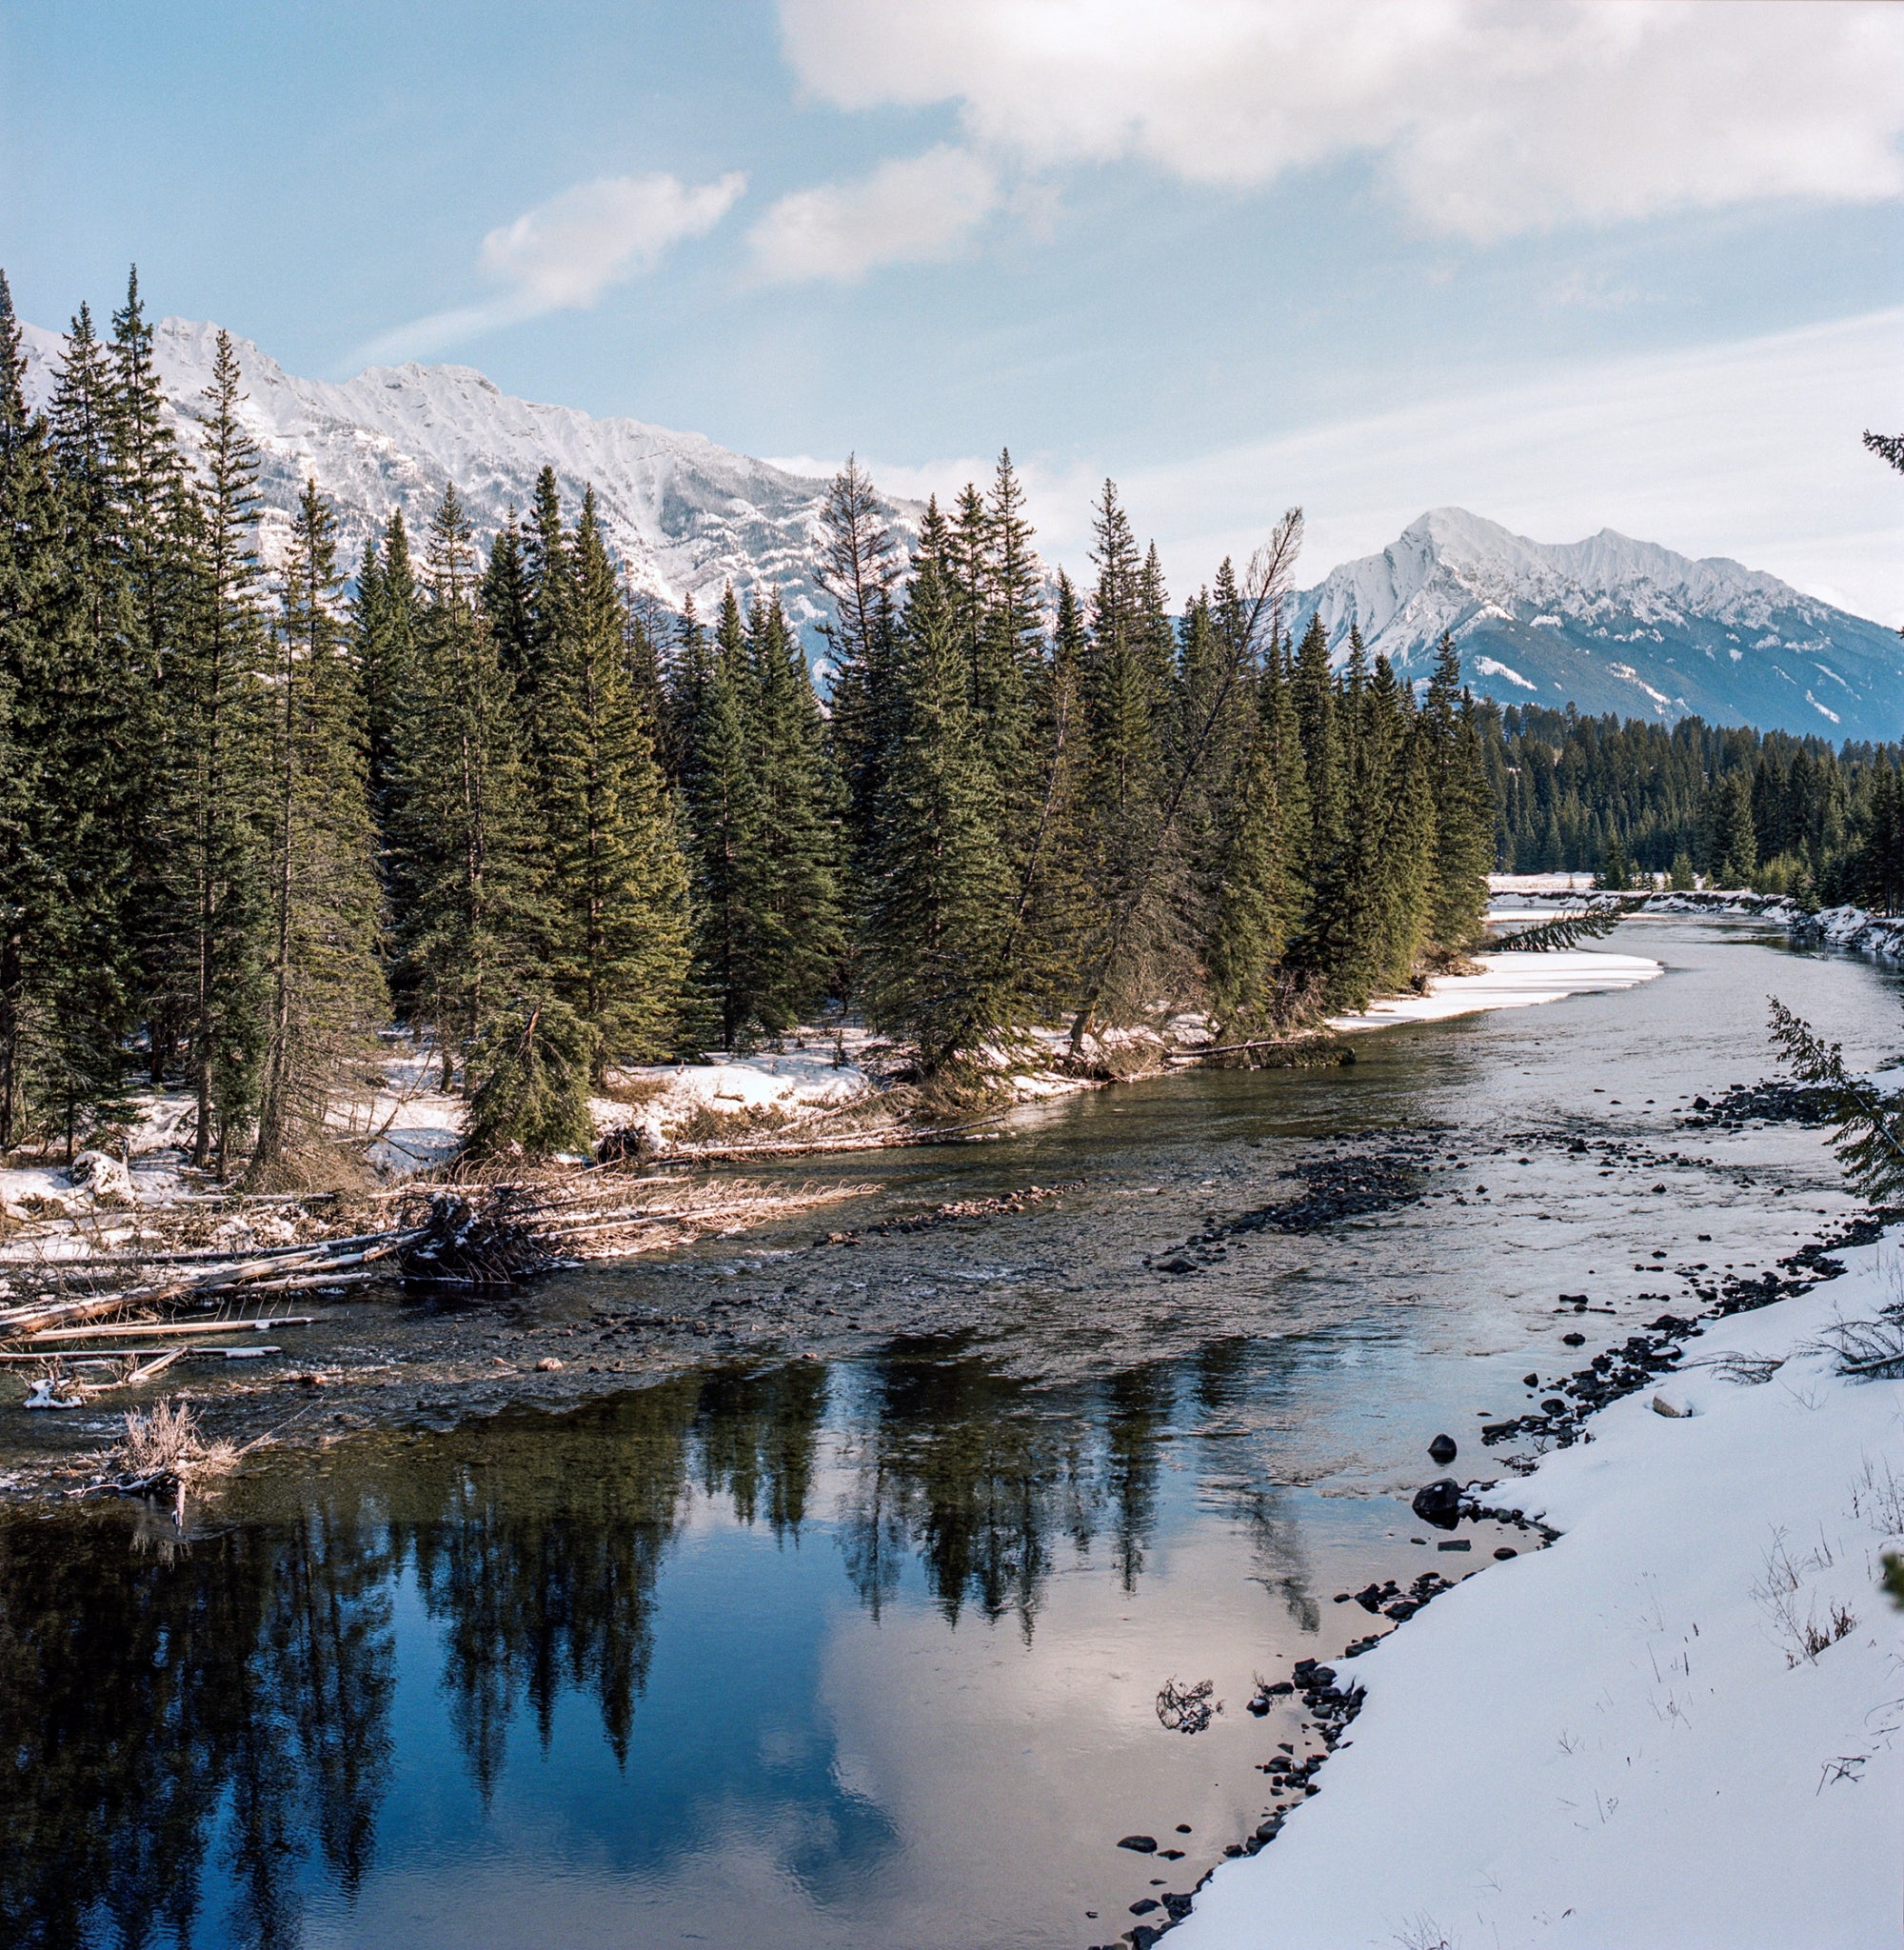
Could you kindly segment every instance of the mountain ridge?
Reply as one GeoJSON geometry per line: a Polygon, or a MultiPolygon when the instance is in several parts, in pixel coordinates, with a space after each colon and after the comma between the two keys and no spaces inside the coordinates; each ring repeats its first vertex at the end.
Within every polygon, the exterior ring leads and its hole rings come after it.
{"type": "MultiPolygon", "coordinates": [[[[451,365],[372,367],[344,382],[306,380],[288,373],[251,342],[233,336],[247,396],[241,415],[262,452],[263,553],[275,560],[307,474],[338,507],[342,560],[353,568],[370,534],[400,506],[415,542],[452,481],[479,540],[486,543],[513,508],[526,514],[540,466],[552,465],[570,516],[593,485],[606,541],[635,587],[674,610],[689,596],[707,614],[730,580],[744,599],[770,586],[778,589],[793,623],[808,631],[831,611],[814,573],[819,517],[828,484],[722,448],[704,436],[517,398],[472,368],[451,365]]],[[[190,449],[198,400],[210,375],[216,326],[169,316],[154,327],[153,358],[174,427],[190,449]]],[[[38,405],[50,396],[62,335],[26,326],[29,396],[38,405]]],[[[887,505],[898,527],[913,527],[913,505],[893,498],[887,505]]]]}
{"type": "Polygon", "coordinates": [[[1339,566],[1291,605],[1297,632],[1319,614],[1336,662],[1347,656],[1351,627],[1359,627],[1370,655],[1383,654],[1408,678],[1423,676],[1444,630],[1455,636],[1470,686],[1498,702],[1545,705],[1673,721],[1689,715],[1827,736],[1893,739],[1904,730],[1904,647],[1895,634],[1726,557],[1695,558],[1607,528],[1576,543],[1540,544],[1465,509],[1443,507],[1426,510],[1383,550],[1339,566]]]}
{"type": "MultiPolygon", "coordinates": [[[[1840,737],[1895,738],[1904,728],[1904,647],[1894,634],[1725,557],[1696,558],[1605,528],[1577,543],[1540,544],[1463,508],[1429,508],[1381,551],[1339,565],[1289,606],[1296,633],[1319,613],[1336,661],[1346,658],[1352,626],[1407,679],[1424,677],[1444,628],[1456,636],[1468,684],[1501,704],[1543,704],[1672,721],[1686,715],[1840,737]]],[[[552,465],[570,513],[592,484],[608,545],[635,587],[672,610],[690,597],[706,615],[730,581],[744,599],[773,587],[810,646],[831,610],[816,572],[826,482],[724,448],[704,435],[511,396],[475,368],[460,365],[372,367],[341,383],[296,378],[249,341],[233,338],[245,375],[244,419],[260,448],[264,553],[275,559],[308,474],[337,506],[344,564],[353,567],[369,537],[398,506],[418,537],[448,484],[455,483],[479,540],[486,544],[512,507],[526,512],[540,467],[552,465]]],[[[217,335],[215,325],[169,317],[154,327],[154,359],[173,424],[189,449],[217,335]]],[[[38,404],[50,397],[62,336],[26,325],[29,395],[38,404]]],[[[884,497],[895,528],[916,531],[919,504],[884,497]]]]}

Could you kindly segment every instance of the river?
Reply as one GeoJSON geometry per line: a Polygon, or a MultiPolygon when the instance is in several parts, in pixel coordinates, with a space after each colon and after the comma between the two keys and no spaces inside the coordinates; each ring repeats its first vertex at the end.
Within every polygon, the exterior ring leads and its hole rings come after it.
{"type": "Polygon", "coordinates": [[[705,1244],[670,1262],[595,1267],[538,1290],[533,1304],[556,1320],[678,1311],[689,1290],[731,1322],[700,1362],[560,1417],[523,1409],[444,1430],[376,1430],[313,1452],[263,1456],[180,1536],[146,1509],[12,1510],[0,1519],[0,1728],[6,1775],[0,1939],[20,1945],[548,1946],[906,1950],[1113,1943],[1139,1904],[1186,1891],[1271,1805],[1263,1761],[1310,1745],[1298,1701],[1252,1716],[1254,1684],[1386,1625],[1338,1593],[1474,1572],[1530,1533],[1464,1524],[1465,1554],[1408,1514],[1437,1432],[1459,1443],[1456,1476],[1500,1476],[1480,1423],[1523,1412],[1565,1367],[1727,1273],[1754,1276],[1852,1209],[1815,1130],[1688,1128],[1689,1101],[1769,1075],[1764,997],[1775,991],[1867,1062],[1904,1046],[1894,975],[1746,925],[1652,917],[1622,925],[1617,946],[1666,965],[1641,988],[1365,1036],[1350,1068],[1193,1074],[1062,1099],[1024,1112],[1009,1143],[845,1161],[884,1188],[852,1212],[853,1244],[815,1244],[813,1222],[705,1244]],[[1291,1232],[1259,1216],[1306,1183],[1340,1184],[1342,1159],[1371,1161],[1366,1211],[1291,1232]],[[1022,1210],[880,1233],[878,1224],[1037,1185],[1067,1188],[1022,1210]],[[1199,1734],[1162,1724],[1159,1689],[1206,1681],[1221,1709],[1199,1734]]]}

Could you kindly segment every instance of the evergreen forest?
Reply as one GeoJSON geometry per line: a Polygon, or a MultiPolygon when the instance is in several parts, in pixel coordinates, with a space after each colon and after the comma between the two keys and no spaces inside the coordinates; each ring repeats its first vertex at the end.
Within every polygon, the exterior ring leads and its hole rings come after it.
{"type": "Polygon", "coordinates": [[[1593,870],[1606,886],[1649,884],[1656,875],[1683,889],[1701,884],[1792,896],[1810,907],[1850,902],[1892,913],[1904,899],[1904,751],[1895,744],[1844,743],[1685,719],[1672,726],[1525,706],[1482,711],[1487,768],[1497,817],[1494,851],[1503,871],[1593,870]]]}
{"type": "Polygon", "coordinates": [[[451,488],[418,535],[396,513],[347,578],[331,507],[308,485],[277,562],[261,560],[259,457],[244,428],[244,377],[225,337],[207,395],[175,424],[163,408],[136,277],[103,332],[80,310],[44,413],[29,409],[19,327],[0,284],[0,1154],[109,1135],[142,1089],[187,1091],[191,1162],[266,1186],[321,1173],[333,1106],[372,1084],[391,1035],[407,1036],[466,1099],[471,1148],[546,1154],[588,1145],[587,1092],[616,1066],[760,1045],[826,1012],[860,1011],[919,1080],[967,1089],[1029,1055],[1036,1025],[1082,1063],[1102,1032],[1165,1010],[1201,1009],[1225,1042],[1275,1036],[1459,962],[1478,943],[1495,829],[1483,712],[1463,693],[1452,643],[1419,693],[1357,643],[1337,669],[1319,626],[1293,643],[1283,620],[1302,524],[1293,509],[1250,561],[1177,604],[1107,482],[1085,586],[1041,567],[1010,461],[902,535],[851,462],[825,502],[828,697],[773,594],[676,616],[632,594],[605,544],[591,494],[565,507],[546,468],[529,505],[481,550],[451,488]]]}

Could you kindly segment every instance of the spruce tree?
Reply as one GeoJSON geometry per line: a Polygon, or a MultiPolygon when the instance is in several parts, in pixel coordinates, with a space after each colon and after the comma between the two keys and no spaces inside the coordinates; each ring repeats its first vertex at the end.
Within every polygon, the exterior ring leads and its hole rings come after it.
{"type": "Polygon", "coordinates": [[[41,1019],[64,891],[46,856],[45,796],[52,760],[47,713],[61,676],[50,658],[54,589],[62,549],[53,461],[45,418],[28,409],[21,336],[5,276],[0,273],[0,1155],[25,1141],[34,1129],[40,1108],[46,1025],[41,1019]]]}
{"type": "Polygon", "coordinates": [[[239,418],[243,378],[228,333],[220,332],[202,415],[202,483],[182,509],[188,581],[165,686],[166,770],[160,787],[155,846],[166,869],[164,931],[156,985],[161,1007],[172,1003],[185,1026],[187,1081],[196,1102],[193,1164],[223,1164],[253,1116],[267,1015],[265,979],[267,947],[263,836],[268,823],[267,715],[260,675],[268,656],[259,595],[257,452],[239,418]]]}
{"type": "Polygon", "coordinates": [[[257,1182],[330,1176],[325,1151],[328,1112],[341,1093],[365,1085],[387,1002],[379,948],[380,892],[375,873],[363,678],[343,621],[334,514],[310,479],[294,516],[284,571],[270,706],[270,777],[268,1010],[252,1177],[257,1182]]]}
{"type": "Polygon", "coordinates": [[[696,718],[688,732],[687,797],[696,846],[693,868],[696,930],[693,986],[724,1049],[744,1048],[761,1027],[759,1011],[764,980],[763,922],[757,905],[765,891],[761,868],[764,807],[754,731],[754,684],[745,628],[732,586],[724,591],[712,654],[700,692],[696,718]]]}
{"type": "Polygon", "coordinates": [[[1066,572],[1059,570],[1051,654],[1033,665],[1028,679],[1028,746],[1037,796],[1029,814],[1007,807],[1005,835],[1018,881],[1016,903],[1002,955],[1024,1013],[1044,1019],[1076,1005],[1091,915],[1088,808],[1089,754],[1082,692],[1088,643],[1082,605],[1066,572]]]}
{"type": "Polygon", "coordinates": [[[803,650],[774,593],[753,603],[748,628],[755,757],[760,810],[749,906],[760,933],[755,1016],[769,1033],[780,1034],[812,1013],[842,965],[845,947],[841,883],[841,801],[803,650]]]}
{"type": "Polygon", "coordinates": [[[1306,891],[1303,867],[1311,829],[1300,741],[1281,640],[1272,635],[1255,699],[1253,732],[1238,783],[1235,821],[1228,837],[1206,955],[1209,988],[1220,1040],[1279,1026],[1295,1012],[1300,999],[1298,984],[1284,966],[1304,909],[1306,891]]]}
{"type": "Polygon", "coordinates": [[[397,824],[398,721],[411,705],[410,688],[416,663],[416,637],[421,604],[402,510],[393,508],[383,532],[381,553],[374,540],[360,568],[353,615],[355,651],[364,685],[369,785],[380,846],[389,847],[397,824]]]}
{"type": "Polygon", "coordinates": [[[1478,946],[1483,935],[1488,874],[1494,856],[1494,794],[1486,774],[1473,701],[1461,690],[1459,657],[1451,635],[1444,632],[1423,703],[1421,729],[1427,745],[1436,834],[1433,895],[1429,919],[1429,936],[1446,956],[1462,957],[1478,946]]]}
{"type": "Polygon", "coordinates": [[[545,781],[543,804],[553,914],[549,960],[558,996],[591,1031],[591,1059],[597,1080],[609,1065],[653,1061],[674,1048],[681,1031],[688,957],[688,884],[664,781],[655,760],[647,725],[626,681],[624,607],[590,489],[585,495],[569,552],[573,578],[562,627],[552,637],[542,669],[545,781]]]}
{"type": "Polygon", "coordinates": [[[394,722],[392,884],[401,895],[396,913],[399,998],[410,1022],[436,1033],[445,1088],[452,1086],[458,1062],[513,1004],[546,938],[548,915],[532,830],[529,785],[511,686],[476,601],[477,578],[468,526],[453,488],[447,488],[431,524],[410,676],[394,722]]]}
{"type": "Polygon", "coordinates": [[[936,549],[917,560],[901,626],[897,694],[892,702],[892,741],[883,762],[870,846],[864,954],[868,1010],[877,1026],[913,1040],[927,1076],[947,1070],[1009,1026],[1013,996],[1000,952],[1011,922],[1015,889],[1000,832],[994,782],[978,736],[969,702],[969,672],[956,600],[936,549]]]}

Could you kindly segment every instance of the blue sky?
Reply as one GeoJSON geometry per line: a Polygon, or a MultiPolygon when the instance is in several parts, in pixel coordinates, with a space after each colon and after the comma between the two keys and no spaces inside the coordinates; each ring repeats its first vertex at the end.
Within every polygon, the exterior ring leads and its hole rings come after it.
{"type": "Polygon", "coordinates": [[[854,448],[897,489],[951,484],[1010,444],[1053,553],[1078,553],[1092,483],[1113,472],[1182,585],[1295,500],[1311,512],[1311,570],[1383,543],[1425,505],[1456,501],[1548,541],[1613,526],[1696,552],[1731,553],[1891,622],[1904,618],[1904,491],[1855,446],[1863,425],[1904,426],[1904,7],[1494,0],[715,0],[669,5],[30,5],[0,0],[0,254],[24,316],[56,326],[86,297],[109,309],[134,258],[155,309],[224,322],[293,370],[332,377],[409,355],[476,364],[509,391],[698,430],[746,451],[830,464],[854,448]]]}

